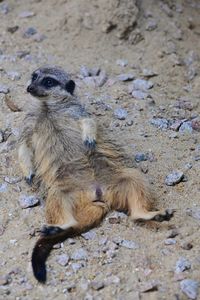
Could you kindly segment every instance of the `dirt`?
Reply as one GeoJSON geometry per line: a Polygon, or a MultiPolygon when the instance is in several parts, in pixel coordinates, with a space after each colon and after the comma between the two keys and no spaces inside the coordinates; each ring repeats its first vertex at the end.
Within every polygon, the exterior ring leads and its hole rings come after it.
{"type": "Polygon", "coordinates": [[[17,1],[0,1],[0,22],[1,26],[0,39],[0,91],[3,85],[9,88],[9,102],[4,93],[0,93],[1,108],[0,113],[0,195],[1,199],[0,226],[0,299],[120,299],[142,300],[161,299],[200,299],[193,288],[193,294],[180,290],[184,279],[191,279],[200,283],[200,241],[198,229],[200,225],[199,180],[200,152],[199,129],[200,63],[199,59],[200,51],[200,5],[198,0],[184,1],[157,1],[111,0],[105,1],[41,0],[17,1]],[[17,157],[17,143],[26,108],[31,98],[26,92],[26,85],[33,70],[44,64],[59,65],[71,73],[77,84],[76,92],[89,110],[108,131],[110,135],[115,137],[130,157],[130,165],[135,165],[145,173],[157,195],[157,208],[171,208],[176,210],[174,217],[170,221],[159,224],[140,224],[131,222],[127,216],[117,213],[108,216],[99,227],[94,229],[88,239],[81,237],[66,242],[53,251],[47,263],[48,280],[46,285],[39,285],[33,277],[30,262],[32,249],[38,237],[37,229],[45,223],[44,214],[44,202],[41,192],[29,187],[23,180],[17,157]],[[147,91],[148,96],[145,100],[134,98],[129,92],[131,82],[120,82],[116,76],[124,73],[153,82],[153,87],[147,91]],[[95,86],[94,80],[81,78],[80,69],[82,65],[90,68],[98,67],[106,72],[108,80],[99,87],[95,86]],[[24,195],[34,195],[41,198],[41,205],[24,209],[20,205],[19,199],[24,195]],[[185,174],[180,183],[170,186],[165,185],[165,178],[173,171],[180,171],[185,174]],[[176,273],[176,263],[180,257],[186,258],[191,266],[182,272],[176,273]],[[77,261],[73,259],[75,251],[81,247],[86,251],[86,258],[77,261]],[[120,121],[114,112],[119,108],[125,110],[127,114],[120,121]],[[145,161],[135,162],[135,157],[137,153],[148,154],[145,161]],[[158,118],[158,122],[167,122],[164,128],[155,127],[151,121],[158,118]],[[64,256],[64,266],[58,262],[61,254],[69,255],[69,259],[64,256]],[[170,126],[175,122],[180,122],[175,131],[170,126]],[[26,31],[30,27],[36,29],[37,33],[30,35],[34,30],[26,31]],[[148,78],[146,74],[145,68],[151,71],[148,78]]]}

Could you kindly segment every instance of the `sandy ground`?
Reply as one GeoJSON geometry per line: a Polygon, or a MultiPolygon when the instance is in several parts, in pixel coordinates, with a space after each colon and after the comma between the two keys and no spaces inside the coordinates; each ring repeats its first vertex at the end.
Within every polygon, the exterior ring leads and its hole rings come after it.
{"type": "Polygon", "coordinates": [[[199,193],[200,142],[199,138],[200,124],[199,117],[200,75],[200,5],[198,0],[184,1],[132,1],[30,0],[0,1],[0,130],[0,199],[1,203],[0,216],[0,299],[98,299],[138,300],[165,299],[199,299],[197,286],[200,282],[200,250],[199,241],[200,212],[199,193]],[[157,207],[177,209],[174,218],[168,223],[152,226],[132,223],[125,214],[115,213],[107,217],[99,228],[95,228],[89,235],[64,242],[59,249],[55,249],[48,260],[48,280],[45,286],[38,284],[33,277],[30,262],[31,251],[38,237],[36,229],[45,223],[44,214],[44,203],[41,193],[32,189],[24,182],[17,159],[17,143],[25,109],[31,98],[26,92],[26,85],[32,71],[43,64],[56,64],[62,66],[71,73],[77,84],[76,92],[88,108],[107,129],[110,135],[116,137],[130,157],[130,165],[137,165],[147,176],[157,194],[157,207]],[[153,87],[145,92],[145,99],[139,99],[137,88],[135,97],[130,94],[132,82],[124,82],[119,80],[120,73],[153,82],[153,87]],[[94,77],[82,78],[80,69],[83,65],[89,68],[98,67],[107,73],[107,82],[100,87],[95,86],[94,77]],[[23,195],[28,196],[32,195],[41,198],[41,205],[32,208],[22,209],[19,200],[23,195]],[[173,186],[166,185],[165,178],[173,171],[181,171],[183,175],[180,183],[173,186]],[[12,102],[23,111],[13,112],[5,96],[7,90],[12,102]],[[81,253],[81,249],[85,251],[81,260],[74,253],[81,253]],[[141,162],[135,162],[135,156],[139,154],[141,162]]]}

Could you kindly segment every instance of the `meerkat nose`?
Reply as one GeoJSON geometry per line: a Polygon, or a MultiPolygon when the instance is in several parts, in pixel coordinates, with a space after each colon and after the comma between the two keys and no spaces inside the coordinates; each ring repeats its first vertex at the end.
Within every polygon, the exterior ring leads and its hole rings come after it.
{"type": "Polygon", "coordinates": [[[33,92],[34,89],[32,85],[29,85],[27,88],[27,92],[29,93],[33,92]]]}

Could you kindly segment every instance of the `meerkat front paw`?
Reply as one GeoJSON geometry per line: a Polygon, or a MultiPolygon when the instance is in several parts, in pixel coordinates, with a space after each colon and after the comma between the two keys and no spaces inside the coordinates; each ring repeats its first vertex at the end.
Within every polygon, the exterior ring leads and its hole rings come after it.
{"type": "Polygon", "coordinates": [[[95,150],[96,146],[96,140],[94,139],[86,138],[88,139],[84,140],[84,144],[85,146],[87,151],[92,152],[95,150]]]}
{"type": "Polygon", "coordinates": [[[32,185],[33,183],[33,179],[35,176],[35,174],[33,173],[31,173],[27,176],[25,176],[25,180],[28,185],[32,185]]]}

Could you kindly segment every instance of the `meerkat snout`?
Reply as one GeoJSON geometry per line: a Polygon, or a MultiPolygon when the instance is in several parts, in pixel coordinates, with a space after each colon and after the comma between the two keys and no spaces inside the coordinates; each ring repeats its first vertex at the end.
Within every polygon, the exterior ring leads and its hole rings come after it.
{"type": "Polygon", "coordinates": [[[56,99],[61,100],[67,97],[68,96],[73,95],[75,87],[75,83],[65,71],[59,68],[55,67],[42,67],[44,68],[40,68],[33,72],[32,76],[31,81],[27,88],[27,92],[31,94],[33,96],[38,98],[42,98],[44,100],[48,100],[56,99]]]}

